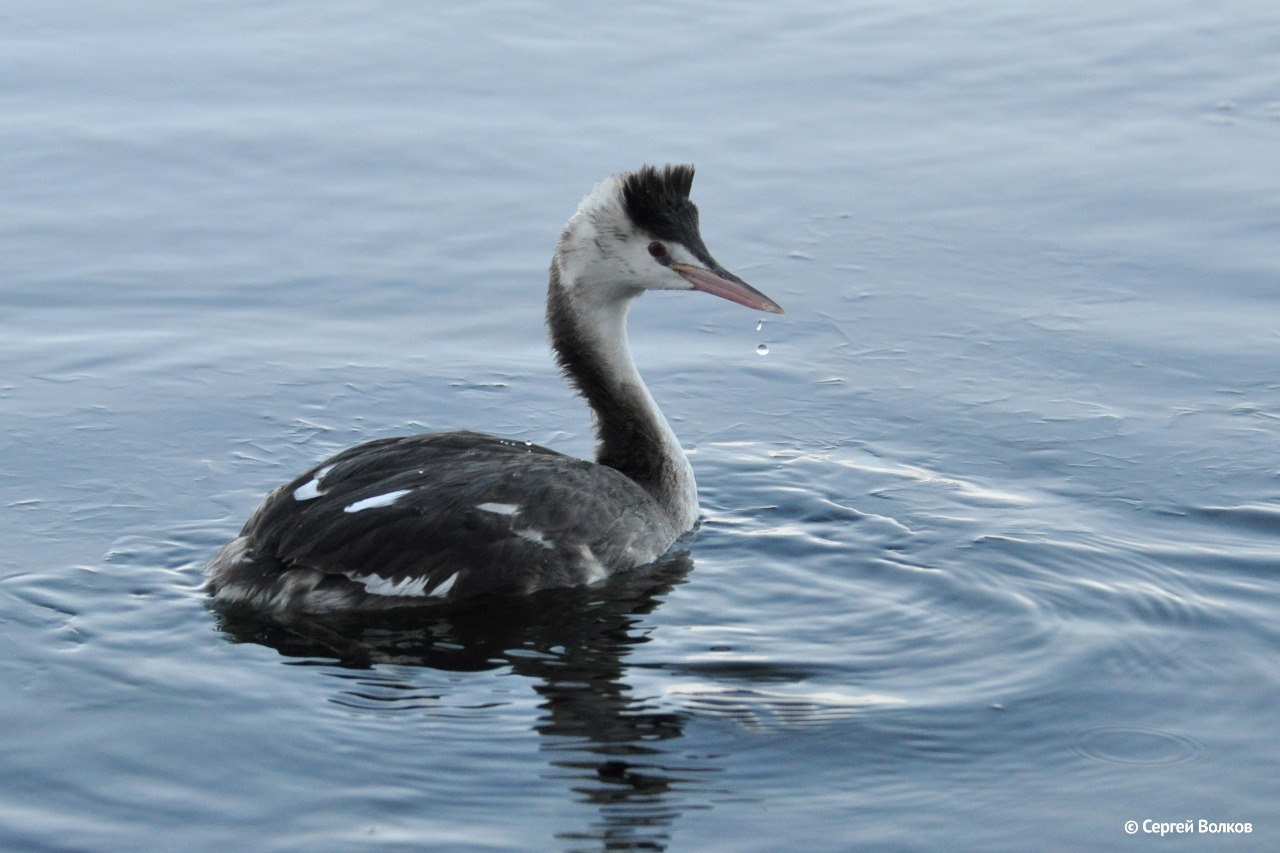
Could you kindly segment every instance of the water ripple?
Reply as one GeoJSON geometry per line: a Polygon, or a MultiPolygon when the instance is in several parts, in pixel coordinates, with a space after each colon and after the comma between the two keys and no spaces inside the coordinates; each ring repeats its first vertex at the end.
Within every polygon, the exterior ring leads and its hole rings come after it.
{"type": "Polygon", "coordinates": [[[1187,763],[1198,759],[1204,754],[1204,746],[1195,738],[1161,730],[1136,726],[1111,725],[1092,728],[1080,734],[1076,747],[1080,755],[1108,763],[1131,765],[1167,765],[1187,763]]]}
{"type": "Polygon", "coordinates": [[[675,682],[668,686],[666,694],[667,699],[696,714],[728,718],[749,731],[762,732],[780,728],[803,727],[819,727],[848,718],[867,710],[903,706],[907,701],[901,697],[870,693],[857,693],[828,689],[810,689],[796,688],[787,691],[765,690],[759,688],[733,687],[715,683],[675,682]]]}

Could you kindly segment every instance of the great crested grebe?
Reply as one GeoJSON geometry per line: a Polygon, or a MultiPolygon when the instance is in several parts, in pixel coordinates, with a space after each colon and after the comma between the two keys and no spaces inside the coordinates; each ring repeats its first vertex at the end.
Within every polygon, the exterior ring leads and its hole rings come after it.
{"type": "Polygon", "coordinates": [[[698,522],[698,503],[693,472],[677,439],[639,375],[627,345],[626,317],[632,300],[647,290],[700,290],[760,311],[783,313],[782,307],[716,263],[700,237],[697,209],[689,197],[694,171],[691,165],[648,166],[603,180],[586,196],[562,232],[551,264],[546,313],[551,342],[563,373],[593,409],[598,443],[595,463],[539,446],[467,431],[377,439],[343,451],[269,494],[235,539],[222,548],[205,570],[215,599],[281,613],[380,610],[497,593],[521,594],[547,588],[589,584],[657,559],[698,522]]]}

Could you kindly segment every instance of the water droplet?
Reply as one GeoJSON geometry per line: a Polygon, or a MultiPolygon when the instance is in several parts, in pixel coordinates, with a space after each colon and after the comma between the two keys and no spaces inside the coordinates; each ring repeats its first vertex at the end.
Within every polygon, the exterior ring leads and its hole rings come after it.
{"type": "Polygon", "coordinates": [[[762,319],[757,322],[756,330],[757,332],[762,331],[763,327],[764,327],[765,321],[762,319]]]}
{"type": "Polygon", "coordinates": [[[757,346],[756,351],[758,355],[765,356],[769,354],[769,348],[767,344],[762,343],[757,346]]]}

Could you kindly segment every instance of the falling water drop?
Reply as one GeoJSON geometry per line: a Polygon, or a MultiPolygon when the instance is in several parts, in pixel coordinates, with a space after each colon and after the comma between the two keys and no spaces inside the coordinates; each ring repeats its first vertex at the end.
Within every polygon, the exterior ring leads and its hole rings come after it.
{"type": "Polygon", "coordinates": [[[762,343],[757,346],[756,351],[758,355],[763,356],[768,355],[769,351],[769,348],[767,344],[762,343]]]}
{"type": "Polygon", "coordinates": [[[766,322],[762,319],[757,322],[756,330],[757,332],[762,331],[765,323],[766,322]]]}

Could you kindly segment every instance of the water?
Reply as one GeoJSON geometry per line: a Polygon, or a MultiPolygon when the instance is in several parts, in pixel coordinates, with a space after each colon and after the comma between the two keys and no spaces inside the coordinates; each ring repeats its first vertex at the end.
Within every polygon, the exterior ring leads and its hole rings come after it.
{"type": "Polygon", "coordinates": [[[756,849],[1113,847],[1125,843],[1125,820],[1250,821],[1250,835],[1164,837],[1178,848],[1275,849],[1280,837],[1275,709],[1280,702],[1280,397],[1276,238],[1280,217],[1280,26],[1269,3],[1133,3],[1060,11],[998,4],[783,6],[699,3],[610,10],[511,3],[416,11],[399,4],[21,3],[7,5],[0,35],[0,342],[1,670],[0,848],[24,849],[336,849],[597,849],[607,846],[756,849]],[[335,449],[376,436],[467,426],[589,454],[589,419],[552,370],[540,327],[543,276],[558,227],[597,178],[647,161],[694,160],[705,238],[721,261],[786,306],[763,340],[741,308],[694,294],[647,295],[632,314],[637,359],[695,462],[706,520],[685,550],[635,578],[486,611],[300,632],[211,613],[199,588],[201,567],[268,490],[335,449]]]}

